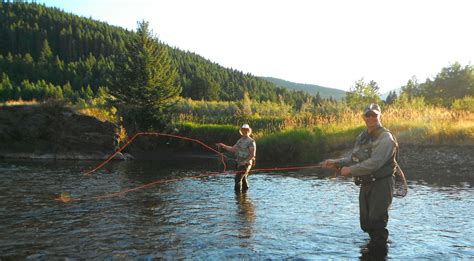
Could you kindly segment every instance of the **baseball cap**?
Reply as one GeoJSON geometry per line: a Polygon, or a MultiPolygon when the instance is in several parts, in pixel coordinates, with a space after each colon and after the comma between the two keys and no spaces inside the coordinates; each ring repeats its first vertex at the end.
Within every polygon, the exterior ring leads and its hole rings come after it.
{"type": "Polygon", "coordinates": [[[241,129],[250,129],[250,126],[247,124],[243,124],[241,127],[241,129]]]}
{"type": "Polygon", "coordinates": [[[364,110],[364,114],[365,114],[371,111],[372,112],[373,112],[379,115],[381,114],[381,110],[379,105],[374,103],[372,103],[368,105],[364,110]]]}

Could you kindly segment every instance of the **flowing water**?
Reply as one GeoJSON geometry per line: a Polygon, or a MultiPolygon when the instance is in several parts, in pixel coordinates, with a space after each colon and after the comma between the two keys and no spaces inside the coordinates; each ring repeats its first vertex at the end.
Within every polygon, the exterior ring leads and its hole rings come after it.
{"type": "MultiPolygon", "coordinates": [[[[245,194],[233,193],[233,175],[221,175],[203,178],[186,178],[219,169],[215,161],[203,160],[196,161],[183,160],[176,162],[144,161],[110,163],[90,177],[81,174],[92,169],[98,162],[70,161],[0,161],[0,259],[62,260],[87,259],[111,260],[194,259],[217,260],[234,259],[357,259],[364,256],[361,252],[368,240],[368,236],[360,230],[358,219],[358,188],[349,180],[316,173],[316,169],[297,172],[270,172],[256,173],[250,176],[250,190],[245,194]],[[170,179],[174,182],[162,183],[122,195],[100,199],[94,197],[135,187],[155,181],[170,179]],[[65,203],[54,200],[60,193],[84,200],[65,203]]],[[[474,257],[474,189],[471,184],[462,182],[446,185],[409,180],[409,193],[404,199],[394,199],[390,214],[389,229],[391,233],[387,257],[394,259],[468,259],[474,257]]]]}

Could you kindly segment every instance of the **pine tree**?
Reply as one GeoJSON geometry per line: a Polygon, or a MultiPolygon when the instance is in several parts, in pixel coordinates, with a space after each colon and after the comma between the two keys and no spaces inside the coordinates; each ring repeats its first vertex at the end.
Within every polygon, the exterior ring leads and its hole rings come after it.
{"type": "Polygon", "coordinates": [[[386,104],[393,104],[397,98],[397,95],[395,91],[390,91],[385,101],[386,104]]]}
{"type": "Polygon", "coordinates": [[[251,100],[248,92],[244,92],[242,101],[241,102],[241,111],[243,116],[250,116],[252,115],[251,100]]]}
{"type": "Polygon", "coordinates": [[[53,54],[48,41],[46,38],[43,42],[42,49],[40,55],[38,59],[39,63],[43,65],[47,65],[50,61],[53,54]]]}
{"type": "Polygon", "coordinates": [[[128,44],[127,51],[116,64],[116,74],[112,83],[111,93],[115,99],[114,102],[118,108],[120,114],[124,117],[124,121],[136,122],[138,126],[133,126],[142,129],[148,129],[159,126],[158,122],[164,118],[164,111],[175,103],[181,91],[177,83],[177,72],[172,66],[168,51],[165,46],[160,44],[153,36],[148,26],[148,22],[143,21],[138,23],[138,28],[136,33],[128,44]]]}
{"type": "Polygon", "coordinates": [[[3,102],[8,100],[12,98],[13,94],[13,86],[7,74],[3,72],[0,84],[0,102],[3,102]]]}

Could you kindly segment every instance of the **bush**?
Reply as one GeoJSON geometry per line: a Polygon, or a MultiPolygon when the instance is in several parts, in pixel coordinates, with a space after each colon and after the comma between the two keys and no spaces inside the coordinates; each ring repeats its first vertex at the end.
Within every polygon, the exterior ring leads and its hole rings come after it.
{"type": "Polygon", "coordinates": [[[459,99],[454,100],[453,104],[452,105],[452,109],[456,111],[461,111],[474,113],[474,97],[472,96],[466,96],[465,98],[459,99]]]}

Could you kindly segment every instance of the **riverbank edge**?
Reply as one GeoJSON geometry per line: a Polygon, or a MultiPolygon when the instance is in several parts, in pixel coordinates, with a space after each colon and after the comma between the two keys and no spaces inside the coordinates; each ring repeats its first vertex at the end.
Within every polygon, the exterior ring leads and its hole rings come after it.
{"type": "MultiPolygon", "coordinates": [[[[93,117],[79,114],[69,109],[51,105],[49,106],[2,106],[0,112],[0,159],[59,160],[106,160],[119,149],[117,137],[117,126],[109,122],[103,122],[93,117]]],[[[350,154],[354,140],[361,127],[357,127],[329,133],[316,127],[310,130],[291,130],[262,137],[257,137],[257,161],[259,165],[297,166],[308,164],[316,164],[324,159],[342,157],[350,154]]],[[[411,175],[452,175],[473,177],[474,161],[474,144],[467,142],[463,144],[423,144],[423,138],[414,143],[400,141],[400,165],[411,175]]],[[[199,144],[178,139],[165,139],[153,135],[140,137],[133,144],[114,156],[113,160],[126,160],[130,159],[145,160],[157,160],[195,158],[214,158],[217,153],[199,144]]],[[[212,147],[215,142],[224,142],[230,145],[238,139],[238,131],[231,126],[211,125],[180,125],[175,134],[198,140],[212,147]]]]}

